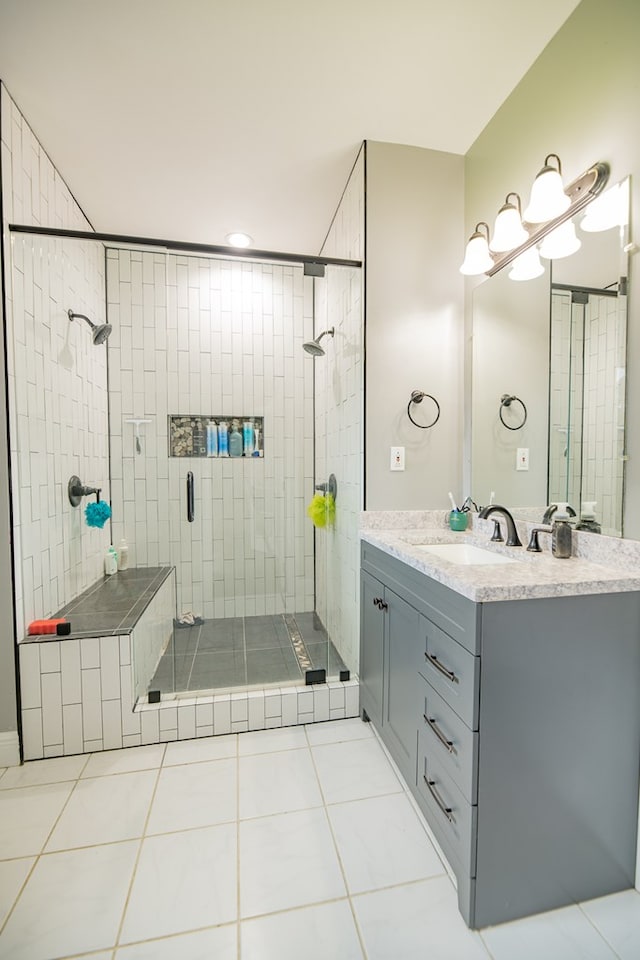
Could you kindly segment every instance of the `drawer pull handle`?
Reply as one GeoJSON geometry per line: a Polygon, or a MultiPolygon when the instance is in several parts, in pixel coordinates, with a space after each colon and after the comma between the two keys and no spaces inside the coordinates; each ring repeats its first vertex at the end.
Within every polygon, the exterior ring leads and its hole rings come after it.
{"type": "Polygon", "coordinates": [[[436,669],[452,682],[459,682],[458,677],[451,671],[442,665],[435,655],[431,654],[425,653],[425,659],[431,663],[436,669]]]}
{"type": "Polygon", "coordinates": [[[446,807],[443,801],[435,789],[435,781],[429,780],[425,774],[423,777],[428,789],[437,805],[449,822],[454,823],[456,822],[452,812],[452,808],[446,807]]]}
{"type": "Polygon", "coordinates": [[[426,714],[423,714],[424,720],[436,736],[441,743],[451,755],[457,755],[457,752],[452,741],[448,740],[439,727],[433,718],[428,718],[426,714]]]}

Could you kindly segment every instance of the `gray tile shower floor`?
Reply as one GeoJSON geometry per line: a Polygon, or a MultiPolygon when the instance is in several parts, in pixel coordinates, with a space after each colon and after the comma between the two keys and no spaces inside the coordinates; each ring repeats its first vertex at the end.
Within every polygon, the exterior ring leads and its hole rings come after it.
{"type": "MultiPolygon", "coordinates": [[[[299,682],[304,680],[305,670],[295,653],[290,633],[282,614],[250,617],[207,620],[201,625],[175,628],[173,638],[161,660],[149,689],[164,693],[226,688],[251,685],[299,682]]],[[[334,676],[346,668],[332,643],[328,643],[326,632],[315,612],[292,614],[311,663],[311,669],[326,669],[327,677],[334,676]]]]}

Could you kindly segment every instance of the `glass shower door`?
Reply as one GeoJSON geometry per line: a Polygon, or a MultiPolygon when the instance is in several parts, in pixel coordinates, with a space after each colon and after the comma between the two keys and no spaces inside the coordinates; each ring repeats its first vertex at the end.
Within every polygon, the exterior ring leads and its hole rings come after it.
{"type": "Polygon", "coordinates": [[[304,662],[297,654],[293,616],[314,613],[313,532],[305,516],[308,490],[313,486],[313,426],[312,373],[306,365],[302,343],[312,334],[312,299],[301,267],[127,251],[118,251],[120,284],[111,283],[111,307],[118,322],[119,338],[114,356],[113,411],[122,425],[125,529],[135,529],[136,562],[176,566],[177,612],[173,641],[165,652],[155,680],[161,693],[287,684],[304,681],[304,662]],[[141,439],[133,441],[139,420],[141,439]]]}

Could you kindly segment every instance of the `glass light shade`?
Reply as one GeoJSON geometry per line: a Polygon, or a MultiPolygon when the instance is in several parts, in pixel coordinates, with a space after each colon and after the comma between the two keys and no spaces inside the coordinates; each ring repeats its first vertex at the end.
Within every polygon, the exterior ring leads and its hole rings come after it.
{"type": "Polygon", "coordinates": [[[523,214],[525,220],[530,223],[545,223],[554,219],[570,207],[570,199],[564,192],[561,174],[554,167],[545,166],[537,176],[532,186],[529,204],[523,214]]]}
{"type": "Polygon", "coordinates": [[[494,266],[494,262],[489,252],[489,247],[487,239],[482,233],[475,232],[468,241],[466,248],[464,261],[460,267],[460,272],[465,275],[472,276],[479,275],[485,273],[494,266]]]}
{"type": "Polygon", "coordinates": [[[572,221],[569,220],[562,224],[545,237],[540,246],[540,256],[549,259],[560,259],[569,256],[581,248],[581,242],[576,234],[575,227],[572,221]]]}
{"type": "Polygon", "coordinates": [[[509,274],[509,278],[516,281],[524,281],[536,278],[544,273],[544,267],[540,261],[537,248],[535,246],[528,249],[514,260],[509,274]]]}
{"type": "Polygon", "coordinates": [[[624,183],[616,184],[596,198],[589,206],[583,219],[580,224],[582,230],[589,232],[601,232],[617,226],[625,225],[628,220],[628,185],[626,181],[624,183]]]}
{"type": "Polygon", "coordinates": [[[520,214],[516,206],[506,202],[497,214],[492,238],[489,244],[490,251],[499,252],[506,252],[514,249],[529,239],[529,235],[522,225],[520,214]]]}

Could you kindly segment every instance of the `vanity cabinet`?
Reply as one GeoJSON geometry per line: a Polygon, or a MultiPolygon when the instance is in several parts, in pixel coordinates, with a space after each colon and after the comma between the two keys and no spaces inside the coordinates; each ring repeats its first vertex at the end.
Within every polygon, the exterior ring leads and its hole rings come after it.
{"type": "Polygon", "coordinates": [[[417,757],[417,732],[415,722],[415,706],[419,680],[416,669],[421,641],[419,613],[395,592],[376,578],[362,571],[362,604],[363,634],[369,639],[361,651],[361,678],[361,706],[378,729],[384,729],[384,738],[405,778],[414,780],[417,757]]]}
{"type": "Polygon", "coordinates": [[[634,887],[640,756],[640,593],[633,592],[476,603],[365,541],[362,546],[361,707],[379,733],[409,785],[457,879],[459,908],[469,926],[478,928],[634,887]]]}

